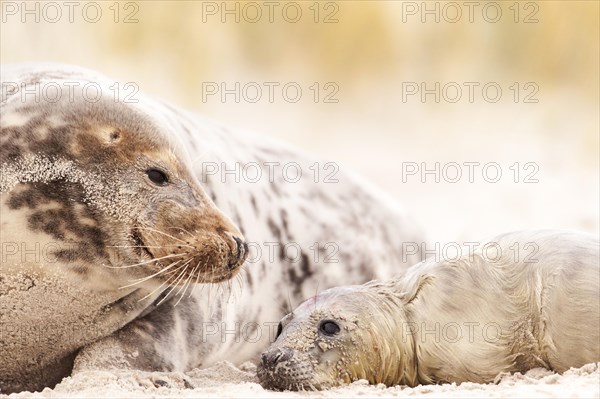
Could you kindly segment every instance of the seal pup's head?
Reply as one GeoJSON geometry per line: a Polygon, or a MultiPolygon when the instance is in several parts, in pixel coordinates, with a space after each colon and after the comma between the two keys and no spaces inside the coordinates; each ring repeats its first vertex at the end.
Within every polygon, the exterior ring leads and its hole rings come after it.
{"type": "Polygon", "coordinates": [[[2,234],[14,240],[22,233],[45,243],[52,243],[51,264],[69,272],[81,282],[94,281],[95,288],[102,285],[108,290],[134,282],[131,290],[143,287],[152,291],[164,284],[171,287],[202,283],[216,283],[230,279],[239,271],[247,256],[247,246],[239,229],[215,206],[194,175],[190,158],[182,141],[177,111],[140,95],[128,100],[117,96],[114,82],[91,71],[67,66],[30,67],[3,68],[0,108],[3,114],[0,124],[0,196],[3,213],[2,234]]]}
{"type": "Polygon", "coordinates": [[[280,323],[276,340],[261,357],[257,372],[260,381],[264,388],[279,390],[306,390],[325,389],[362,379],[374,384],[383,383],[387,385],[404,384],[415,385],[417,377],[412,336],[402,328],[406,326],[402,300],[389,285],[373,282],[364,285],[333,288],[305,301],[291,313],[285,316],[280,323]]]}

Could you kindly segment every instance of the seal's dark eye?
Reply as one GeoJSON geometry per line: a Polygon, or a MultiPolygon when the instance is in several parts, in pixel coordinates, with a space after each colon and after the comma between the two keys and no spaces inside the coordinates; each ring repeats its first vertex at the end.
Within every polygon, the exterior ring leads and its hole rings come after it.
{"type": "Polygon", "coordinates": [[[156,169],[149,169],[145,171],[147,175],[150,180],[157,185],[166,185],[169,181],[168,177],[167,176],[163,171],[156,169]]]}
{"type": "Polygon", "coordinates": [[[281,335],[283,327],[281,321],[278,325],[277,331],[275,339],[276,339],[281,335]]]}
{"type": "Polygon", "coordinates": [[[341,331],[339,330],[341,330],[339,326],[336,322],[329,320],[325,320],[320,323],[319,327],[319,331],[323,334],[327,336],[331,336],[335,335],[341,331]]]}

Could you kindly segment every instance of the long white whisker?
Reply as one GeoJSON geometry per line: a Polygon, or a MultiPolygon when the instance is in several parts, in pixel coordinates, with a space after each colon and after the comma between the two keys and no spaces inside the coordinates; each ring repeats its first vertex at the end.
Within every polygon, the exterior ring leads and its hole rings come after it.
{"type": "MultiPolygon", "coordinates": [[[[186,294],[187,294],[189,287],[190,289],[191,283],[191,279],[189,279],[187,283],[186,281],[186,287],[183,293],[182,292],[182,297],[186,294]]],[[[192,271],[190,274],[190,277],[193,277],[196,272],[198,266],[196,266],[192,271]]],[[[181,298],[180,299],[181,301],[181,298]]]]}
{"type": "Polygon", "coordinates": [[[189,283],[195,272],[198,266],[196,266],[189,275],[188,278],[181,289],[177,292],[175,296],[179,295],[179,294],[183,289],[183,292],[178,301],[176,302],[174,306],[177,306],[184,296],[188,287],[189,283]]]}
{"type": "Polygon", "coordinates": [[[149,276],[144,277],[136,280],[134,280],[134,283],[120,287],[120,289],[130,287],[139,284],[159,275],[164,272],[168,270],[178,264],[182,260],[178,260],[163,268],[157,272],[149,276]]]}
{"type": "MultiPolygon", "coordinates": [[[[213,288],[212,290],[213,284],[211,283],[209,283],[209,288],[208,303],[209,308],[210,310],[210,306],[213,293],[213,288]]],[[[208,258],[207,260],[205,260],[204,265],[206,268],[206,266],[208,262],[208,258]]]]}
{"type": "Polygon", "coordinates": [[[209,149],[207,149],[204,151],[197,157],[193,160],[192,160],[191,164],[193,165],[200,160],[208,153],[212,150],[209,149]]]}
{"type": "Polygon", "coordinates": [[[183,269],[178,275],[178,276],[174,282],[170,284],[169,292],[165,295],[165,297],[161,299],[162,300],[157,303],[157,307],[158,306],[166,300],[173,291],[179,282],[185,275],[185,265],[182,265],[183,269]]]}
{"type": "Polygon", "coordinates": [[[235,302],[235,297],[233,291],[231,281],[231,279],[227,280],[226,282],[228,297],[228,303],[232,298],[233,296],[234,300],[235,302]]]}
{"type": "Polygon", "coordinates": [[[145,226],[140,226],[142,227],[136,227],[139,229],[144,229],[152,231],[157,233],[162,234],[168,237],[176,240],[182,243],[183,243],[182,246],[186,246],[190,248],[193,248],[193,246],[188,245],[188,243],[178,238],[161,231],[145,226]]]}
{"type": "Polygon", "coordinates": [[[185,254],[170,254],[165,256],[157,258],[154,258],[150,260],[131,265],[123,266],[113,266],[103,265],[104,267],[117,269],[124,268],[129,268],[146,264],[158,261],[159,260],[165,259],[182,256],[187,255],[185,254]]]}
{"type": "Polygon", "coordinates": [[[150,293],[139,300],[137,301],[139,302],[151,296],[155,293],[177,275],[175,272],[174,274],[165,281],[159,286],[156,288],[150,293]]]}
{"type": "MultiPolygon", "coordinates": [[[[195,290],[198,286],[199,284],[200,274],[202,273],[198,273],[196,279],[195,284],[191,291],[189,296],[191,297],[193,294],[195,290]]],[[[206,259],[203,265],[205,266],[206,264],[206,259]]],[[[200,264],[200,260],[197,265],[198,267],[200,264]]]]}
{"type": "Polygon", "coordinates": [[[174,247],[178,247],[182,245],[176,244],[171,244],[171,245],[151,246],[131,245],[122,245],[108,246],[106,247],[113,248],[157,248],[174,247]]]}
{"type": "MultiPolygon", "coordinates": [[[[170,277],[159,286],[156,288],[150,293],[144,297],[139,300],[138,302],[145,299],[150,296],[152,295],[166,284],[169,284],[175,277],[175,280],[178,276],[182,275],[177,273],[177,271],[175,271],[170,277]]],[[[181,265],[178,267],[183,267],[188,264],[191,260],[184,264],[185,265],[181,265]]],[[[166,271],[167,270],[162,270],[162,272],[166,271]]],[[[163,302],[161,301],[157,306],[161,303],[163,302]]]]}
{"type": "MultiPolygon", "coordinates": [[[[181,286],[175,295],[176,298],[181,292],[182,292],[190,278],[191,278],[191,275],[189,275],[187,279],[181,286]]],[[[187,272],[188,269],[191,262],[191,260],[187,262],[185,266],[184,273],[187,272]]],[[[177,301],[176,305],[180,301],[177,301]]],[[[181,277],[184,278],[185,276],[181,277]]]]}
{"type": "Polygon", "coordinates": [[[181,227],[175,226],[171,226],[170,229],[176,229],[180,230],[190,236],[190,237],[194,237],[194,234],[193,234],[187,230],[181,227]]]}

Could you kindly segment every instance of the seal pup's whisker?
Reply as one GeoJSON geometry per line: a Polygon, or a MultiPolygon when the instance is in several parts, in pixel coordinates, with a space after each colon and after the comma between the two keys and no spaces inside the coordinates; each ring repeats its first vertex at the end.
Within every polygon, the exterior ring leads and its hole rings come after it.
{"type": "Polygon", "coordinates": [[[120,287],[119,289],[130,287],[139,284],[159,275],[164,272],[177,265],[182,260],[178,260],[174,262],[163,268],[157,272],[149,276],[134,280],[134,282],[130,284],[120,287]]]}
{"type": "Polygon", "coordinates": [[[197,162],[199,161],[207,154],[212,150],[209,149],[207,149],[204,151],[198,156],[193,160],[192,160],[191,164],[193,165],[197,162]]]}
{"type": "Polygon", "coordinates": [[[170,254],[165,256],[157,258],[153,258],[153,259],[135,264],[123,266],[113,266],[103,265],[103,267],[111,268],[116,269],[129,268],[143,265],[161,260],[166,259],[182,256],[187,255],[185,254],[170,254]]]}
{"type": "MultiPolygon", "coordinates": [[[[315,293],[314,300],[314,309],[316,310],[317,301],[317,297],[319,294],[319,288],[320,284],[321,280],[317,281],[315,293]]],[[[293,315],[293,312],[292,313],[293,315]]]]}
{"type": "Polygon", "coordinates": [[[292,305],[291,297],[290,292],[289,286],[287,290],[288,302],[290,309],[289,314],[290,312],[293,317],[294,313],[293,314],[294,307],[292,305]]]}

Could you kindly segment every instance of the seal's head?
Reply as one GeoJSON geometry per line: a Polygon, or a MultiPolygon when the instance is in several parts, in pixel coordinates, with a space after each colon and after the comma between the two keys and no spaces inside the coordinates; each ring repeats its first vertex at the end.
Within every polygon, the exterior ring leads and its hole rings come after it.
{"type": "Polygon", "coordinates": [[[173,286],[202,282],[219,282],[232,278],[246,259],[247,247],[239,230],[215,205],[202,188],[192,171],[190,159],[178,136],[182,128],[177,122],[177,112],[144,97],[126,99],[118,98],[114,83],[84,70],[23,70],[2,76],[1,131],[0,165],[1,169],[0,188],[3,217],[2,233],[14,238],[24,230],[32,237],[52,243],[50,258],[57,264],[92,279],[104,281],[112,288],[111,279],[121,285],[134,280],[138,287],[154,288],[163,283],[173,286]]]}
{"type": "Polygon", "coordinates": [[[416,385],[416,368],[413,362],[414,345],[411,335],[403,330],[405,318],[400,297],[388,286],[376,283],[369,283],[365,285],[333,288],[305,301],[291,313],[284,317],[279,325],[277,339],[262,355],[257,372],[261,383],[266,389],[287,390],[299,390],[324,389],[366,378],[371,383],[383,383],[387,385],[404,384],[416,385]]]}

